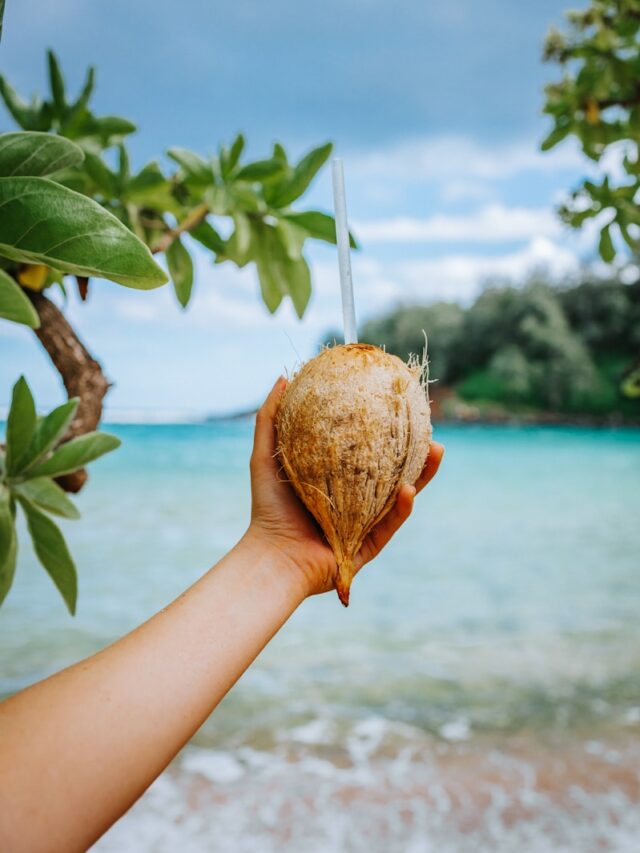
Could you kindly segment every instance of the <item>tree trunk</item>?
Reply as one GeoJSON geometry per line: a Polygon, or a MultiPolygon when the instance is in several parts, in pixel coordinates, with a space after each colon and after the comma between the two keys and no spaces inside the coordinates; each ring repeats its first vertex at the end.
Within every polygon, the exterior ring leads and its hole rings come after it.
{"type": "MultiPolygon", "coordinates": [[[[34,331],[60,374],[69,397],[80,397],[80,402],[76,414],[65,437],[68,440],[96,429],[100,423],[103,407],[103,399],[111,386],[100,365],[90,354],[58,307],[42,293],[25,290],[40,317],[41,326],[34,331]]],[[[57,482],[67,491],[77,493],[88,479],[88,474],[84,468],[73,473],[57,478],[57,482]]]]}

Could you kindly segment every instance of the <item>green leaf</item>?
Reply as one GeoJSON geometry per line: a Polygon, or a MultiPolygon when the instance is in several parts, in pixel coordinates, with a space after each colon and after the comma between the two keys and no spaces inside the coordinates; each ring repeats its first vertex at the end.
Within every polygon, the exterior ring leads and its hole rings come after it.
{"type": "Polygon", "coordinates": [[[610,224],[603,227],[600,234],[599,247],[599,254],[606,263],[611,263],[615,257],[615,249],[610,232],[610,224]]]}
{"type": "Polygon", "coordinates": [[[284,167],[288,166],[288,160],[286,152],[284,148],[281,144],[276,142],[273,148],[273,158],[281,162],[284,167]]]}
{"type": "Polygon", "coordinates": [[[7,109],[19,126],[26,130],[39,130],[39,117],[37,111],[21,98],[4,77],[0,75],[0,96],[4,102],[7,109]]]}
{"type": "Polygon", "coordinates": [[[222,238],[209,222],[205,220],[198,225],[190,230],[190,235],[208,249],[216,254],[224,252],[225,248],[225,244],[222,238]]]}
{"type": "Polygon", "coordinates": [[[118,160],[118,178],[119,188],[124,187],[130,179],[130,163],[128,153],[124,144],[125,143],[119,143],[118,148],[119,155],[118,160]]]}
{"type": "Polygon", "coordinates": [[[91,65],[87,70],[87,74],[85,82],[78,98],[68,112],[65,124],[73,121],[79,113],[86,109],[95,85],[95,68],[91,65]]]}
{"type": "Polygon", "coordinates": [[[15,573],[17,552],[17,540],[14,515],[11,506],[11,496],[8,488],[0,484],[0,605],[4,601],[12,585],[15,573]]]}
{"type": "Polygon", "coordinates": [[[280,218],[275,225],[276,230],[285,249],[288,258],[295,261],[301,258],[303,245],[307,234],[307,232],[296,224],[292,223],[284,218],[280,218]]]}
{"type": "Polygon", "coordinates": [[[230,173],[234,170],[238,163],[245,146],[245,140],[243,134],[239,133],[236,137],[231,147],[227,164],[228,173],[230,173]]]}
{"type": "Polygon", "coordinates": [[[62,74],[57,58],[52,50],[48,50],[47,55],[49,79],[53,103],[58,116],[62,117],[66,107],[65,90],[64,80],[62,74]]]}
{"type": "MultiPolygon", "coordinates": [[[[282,218],[304,229],[310,236],[327,242],[332,244],[336,244],[336,229],[334,217],[319,211],[306,211],[304,212],[294,212],[282,214],[282,218]]],[[[357,249],[358,245],[352,234],[350,234],[350,244],[352,248],[357,249]]]]}
{"type": "Polygon", "coordinates": [[[41,176],[53,173],[62,169],[75,166],[82,162],[84,154],[81,148],[63,137],[47,133],[30,131],[0,134],[0,176],[41,176]]]}
{"type": "Polygon", "coordinates": [[[255,238],[253,242],[256,263],[263,299],[270,313],[276,312],[285,294],[289,294],[299,317],[303,316],[311,294],[311,278],[308,266],[304,258],[300,255],[293,259],[287,251],[281,228],[257,222],[254,226],[255,238]]]}
{"type": "Polygon", "coordinates": [[[166,252],[166,257],[170,275],[173,282],[176,295],[182,307],[186,307],[190,299],[194,277],[193,263],[189,253],[182,243],[178,236],[172,242],[166,252]]]}
{"type": "Polygon", "coordinates": [[[272,277],[276,280],[279,292],[283,294],[289,294],[299,317],[303,316],[311,294],[311,279],[308,265],[300,253],[295,256],[289,251],[283,230],[276,225],[275,227],[269,226],[265,228],[264,233],[266,240],[272,277]]]}
{"type": "Polygon", "coordinates": [[[3,22],[5,7],[5,0],[0,0],[0,40],[1,40],[3,29],[3,22]]]}
{"type": "Polygon", "coordinates": [[[234,263],[240,268],[244,267],[251,259],[251,252],[252,232],[249,220],[247,216],[239,212],[235,212],[232,217],[234,222],[235,228],[229,239],[225,242],[223,251],[218,255],[217,262],[228,259],[234,263]]]}
{"type": "Polygon", "coordinates": [[[312,290],[310,270],[305,259],[302,257],[294,261],[289,260],[284,270],[288,280],[288,289],[297,314],[300,319],[303,317],[311,295],[312,290]]]}
{"type": "Polygon", "coordinates": [[[566,138],[573,128],[573,123],[568,123],[563,126],[555,126],[552,130],[542,142],[540,147],[542,151],[548,151],[564,139],[566,138]]]}
{"type": "Polygon", "coordinates": [[[70,473],[83,467],[90,462],[120,446],[121,442],[119,438],[108,433],[96,432],[91,432],[64,443],[45,461],[31,470],[33,478],[42,476],[55,477],[70,473]]]}
{"type": "Polygon", "coordinates": [[[42,565],[48,573],[61,594],[71,614],[74,615],[77,601],[77,574],[75,566],[63,536],[56,524],[24,497],[19,496],[18,500],[24,512],[36,555],[42,565]]]}
{"type": "Polygon", "coordinates": [[[279,283],[267,261],[262,255],[257,255],[256,264],[263,301],[270,313],[274,314],[282,302],[283,294],[279,287],[279,283]]]}
{"type": "Polygon", "coordinates": [[[273,250],[273,243],[270,236],[270,226],[255,223],[255,238],[254,242],[256,251],[255,259],[263,300],[270,313],[275,313],[281,302],[286,291],[282,289],[280,276],[278,275],[276,259],[273,250]]]}
{"type": "Polygon", "coordinates": [[[118,195],[118,177],[109,168],[99,155],[86,151],[84,168],[96,186],[99,192],[107,199],[112,199],[118,195]]]}
{"type": "Polygon", "coordinates": [[[34,400],[25,378],[21,376],[13,387],[12,399],[7,420],[6,445],[6,469],[10,475],[20,470],[23,459],[32,440],[36,425],[36,414],[34,400]]]}
{"type": "Polygon", "coordinates": [[[28,177],[0,178],[0,255],[17,261],[47,264],[65,272],[83,276],[107,278],[127,286],[142,289],[154,288],[168,281],[166,274],[154,261],[147,247],[114,216],[91,199],[44,178],[28,177]]]}
{"type": "Polygon", "coordinates": [[[61,124],[61,130],[67,138],[78,139],[84,147],[96,151],[118,143],[126,136],[136,131],[136,126],[128,120],[118,116],[110,116],[96,117],[84,106],[80,105],[67,111],[65,120],[61,124]]]}
{"type": "Polygon", "coordinates": [[[197,154],[186,149],[180,148],[173,148],[168,150],[167,154],[173,160],[182,168],[188,178],[191,178],[196,183],[205,185],[213,182],[213,173],[210,165],[197,154]]]}
{"type": "Polygon", "coordinates": [[[38,507],[43,510],[59,516],[71,519],[80,519],[80,513],[61,487],[51,479],[47,477],[38,477],[12,486],[14,493],[25,498],[38,507]]]}
{"type": "Polygon", "coordinates": [[[124,189],[123,198],[137,204],[177,215],[181,213],[182,208],[172,194],[170,182],[166,179],[157,162],[154,161],[144,166],[142,170],[128,182],[124,189]]]}
{"type": "Polygon", "coordinates": [[[100,137],[104,143],[115,141],[114,138],[119,139],[136,131],[137,129],[136,125],[126,119],[116,116],[105,116],[99,118],[91,117],[90,131],[92,135],[96,135],[100,137]]]}
{"type": "Polygon", "coordinates": [[[42,459],[57,443],[63,439],[76,413],[80,399],[76,397],[69,400],[54,409],[37,423],[34,435],[27,452],[22,473],[28,474],[30,469],[36,466],[42,459]]]}
{"type": "Polygon", "coordinates": [[[294,170],[293,176],[275,193],[270,202],[273,207],[285,207],[303,194],[317,173],[327,160],[332,152],[333,147],[332,143],[328,143],[311,151],[299,161],[294,170]]]}
{"type": "Polygon", "coordinates": [[[240,207],[235,198],[232,199],[229,189],[225,186],[210,186],[204,190],[204,201],[208,204],[211,214],[226,216],[230,214],[233,209],[239,209],[240,207]]]}
{"type": "Polygon", "coordinates": [[[239,171],[234,180],[251,182],[256,181],[263,181],[272,178],[282,172],[283,168],[282,163],[275,159],[271,159],[261,160],[248,164],[239,171]]]}
{"type": "Polygon", "coordinates": [[[231,150],[225,146],[221,146],[219,153],[220,174],[225,181],[231,177],[237,166],[242,152],[244,148],[245,142],[244,138],[242,134],[238,134],[232,145],[231,150]]]}
{"type": "Polygon", "coordinates": [[[35,309],[21,287],[5,271],[0,269],[0,317],[18,323],[28,326],[34,329],[39,327],[40,319],[35,309]]]}

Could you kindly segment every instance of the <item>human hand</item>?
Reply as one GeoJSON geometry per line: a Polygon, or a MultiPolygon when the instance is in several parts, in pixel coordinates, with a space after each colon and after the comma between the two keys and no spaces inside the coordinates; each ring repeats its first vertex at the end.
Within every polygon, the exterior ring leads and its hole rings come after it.
{"type": "MultiPolygon", "coordinates": [[[[275,418],[281,397],[287,383],[282,376],[275,384],[256,417],[253,451],[250,464],[252,499],[251,523],[246,535],[263,549],[279,552],[287,566],[298,573],[305,586],[305,596],[334,590],[337,567],[334,555],[317,523],[298,498],[290,484],[283,478],[276,456],[275,418]]],[[[356,571],[375,558],[411,513],[415,497],[436,474],[444,453],[444,446],[432,441],[424,467],[414,486],[403,485],[398,492],[394,506],[370,532],[355,560],[356,571]]]]}

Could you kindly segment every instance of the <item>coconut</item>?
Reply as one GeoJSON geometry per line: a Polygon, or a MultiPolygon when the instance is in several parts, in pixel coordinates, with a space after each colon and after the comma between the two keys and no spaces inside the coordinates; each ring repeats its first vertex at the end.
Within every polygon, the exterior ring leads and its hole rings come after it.
{"type": "Polygon", "coordinates": [[[340,600],[347,607],[351,583],[356,570],[354,560],[368,534],[393,506],[399,487],[416,481],[426,461],[431,437],[430,413],[423,367],[416,359],[407,364],[377,347],[365,344],[347,344],[326,349],[305,364],[289,383],[282,397],[276,420],[277,453],[286,477],[321,528],[335,556],[338,568],[335,584],[340,600]]]}

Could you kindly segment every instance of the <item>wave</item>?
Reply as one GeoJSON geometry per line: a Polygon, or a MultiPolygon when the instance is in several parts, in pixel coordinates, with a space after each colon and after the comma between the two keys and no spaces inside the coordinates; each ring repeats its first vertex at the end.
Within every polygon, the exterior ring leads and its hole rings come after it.
{"type": "Polygon", "coordinates": [[[521,736],[480,748],[462,742],[416,745],[411,732],[374,716],[355,722],[339,755],[328,748],[332,737],[322,719],[295,729],[273,752],[244,747],[227,751],[190,747],[152,787],[139,804],[95,846],[98,853],[167,853],[179,848],[190,853],[286,853],[303,850],[312,853],[388,853],[392,851],[454,853],[506,853],[517,849],[535,853],[613,850],[635,852],[640,831],[640,781],[637,769],[640,750],[637,741],[619,738],[608,742],[576,739],[542,746],[538,740],[521,736]]]}

